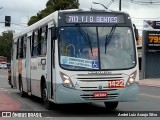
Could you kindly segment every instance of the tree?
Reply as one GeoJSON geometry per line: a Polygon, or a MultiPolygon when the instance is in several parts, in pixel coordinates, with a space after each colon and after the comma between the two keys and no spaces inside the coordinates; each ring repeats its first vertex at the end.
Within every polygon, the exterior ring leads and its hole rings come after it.
{"type": "Polygon", "coordinates": [[[2,36],[0,36],[0,56],[6,56],[8,59],[9,61],[11,58],[11,53],[12,43],[13,35],[13,31],[4,31],[3,33],[2,31],[2,36]]]}
{"type": "Polygon", "coordinates": [[[29,25],[31,25],[38,21],[38,20],[37,16],[32,16],[29,21],[28,24],[29,25]]]}
{"type": "Polygon", "coordinates": [[[46,7],[45,9],[38,12],[36,16],[32,16],[29,21],[28,24],[29,25],[31,25],[45,17],[50,14],[57,10],[73,9],[77,9],[79,5],[78,0],[48,0],[47,4],[46,2],[46,7]]]}

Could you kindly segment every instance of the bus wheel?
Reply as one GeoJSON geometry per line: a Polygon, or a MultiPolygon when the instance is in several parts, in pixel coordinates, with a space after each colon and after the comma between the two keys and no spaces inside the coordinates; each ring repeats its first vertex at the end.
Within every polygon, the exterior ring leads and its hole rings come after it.
{"type": "Polygon", "coordinates": [[[115,110],[117,108],[118,104],[118,102],[106,102],[104,103],[107,110],[115,110]]]}
{"type": "Polygon", "coordinates": [[[22,80],[19,84],[21,85],[19,86],[20,88],[19,87],[20,92],[20,96],[23,97],[25,96],[25,94],[23,90],[23,87],[22,80]]]}
{"type": "Polygon", "coordinates": [[[43,91],[42,96],[43,102],[46,109],[50,110],[51,108],[51,103],[48,99],[48,95],[46,85],[44,85],[43,89],[42,93],[43,91]]]}

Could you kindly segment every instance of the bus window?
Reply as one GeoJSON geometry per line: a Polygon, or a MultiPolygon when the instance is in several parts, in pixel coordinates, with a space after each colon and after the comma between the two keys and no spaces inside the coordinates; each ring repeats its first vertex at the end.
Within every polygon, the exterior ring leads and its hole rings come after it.
{"type": "Polygon", "coordinates": [[[27,36],[24,36],[23,42],[24,40],[23,45],[23,58],[26,58],[26,48],[27,40],[27,36]]]}
{"type": "Polygon", "coordinates": [[[37,39],[37,55],[41,56],[45,56],[47,51],[47,27],[42,27],[44,28],[40,28],[38,32],[38,39],[36,38],[34,39],[37,39]]]}
{"type": "Polygon", "coordinates": [[[32,56],[37,56],[37,47],[38,35],[38,31],[36,31],[33,33],[32,42],[32,56]]]}
{"type": "MultiPolygon", "coordinates": [[[[61,60],[62,61],[67,58],[68,59],[72,58],[76,60],[85,61],[86,61],[87,64],[85,64],[82,66],[79,64],[71,65],[73,66],[77,66],[77,69],[79,66],[79,69],[84,69],[88,68],[90,69],[92,68],[91,64],[93,63],[91,62],[97,62],[98,56],[98,49],[97,36],[96,29],[93,27],[85,27],[81,28],[73,27],[67,27],[65,28],[61,28],[60,31],[60,40],[59,44],[61,60]]],[[[67,62],[66,67],[68,67],[69,68],[67,64],[68,64],[67,62]]],[[[62,62],[63,66],[65,65],[62,62]]],[[[97,69],[98,65],[97,67],[94,69],[97,69]]]]}
{"type": "Polygon", "coordinates": [[[41,55],[46,55],[47,49],[47,27],[43,27],[45,28],[42,28],[41,39],[41,55]]]}
{"type": "Polygon", "coordinates": [[[19,58],[23,58],[23,47],[24,37],[20,37],[22,38],[19,38],[17,42],[18,42],[17,45],[17,60],[19,58]]]}

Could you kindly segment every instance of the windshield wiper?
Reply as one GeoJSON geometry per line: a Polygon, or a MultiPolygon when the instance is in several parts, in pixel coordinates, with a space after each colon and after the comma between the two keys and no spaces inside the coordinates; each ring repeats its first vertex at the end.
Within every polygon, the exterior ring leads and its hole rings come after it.
{"type": "Polygon", "coordinates": [[[105,53],[106,55],[106,50],[109,43],[111,39],[116,28],[116,26],[113,26],[108,36],[106,33],[105,46],[105,53]]]}
{"type": "Polygon", "coordinates": [[[86,44],[89,45],[91,52],[92,56],[93,55],[92,48],[91,40],[90,39],[89,34],[84,31],[82,27],[78,24],[74,24],[76,25],[79,32],[83,38],[86,44]]]}

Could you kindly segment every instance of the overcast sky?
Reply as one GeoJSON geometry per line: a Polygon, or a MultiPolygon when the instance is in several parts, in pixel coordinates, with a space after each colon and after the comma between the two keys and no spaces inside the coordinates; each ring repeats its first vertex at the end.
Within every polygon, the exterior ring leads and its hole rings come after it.
{"type": "Polygon", "coordinates": [[[11,27],[4,27],[4,23],[0,23],[0,32],[4,31],[5,30],[11,30],[11,29],[16,31],[16,33],[22,30],[26,27],[26,24],[31,16],[36,15],[37,12],[45,8],[46,2],[49,0],[0,0],[0,7],[4,7],[1,9],[0,10],[0,22],[4,22],[5,20],[5,16],[11,16],[11,23],[12,21],[11,27]]]}
{"type": "MultiPolygon", "coordinates": [[[[0,8],[2,7],[4,8],[0,9],[0,22],[4,22],[5,15],[7,16],[11,16],[12,23],[11,27],[6,27],[5,28],[3,23],[0,23],[0,32],[7,30],[15,30],[17,34],[17,32],[19,32],[25,28],[26,24],[31,16],[36,15],[36,13],[45,8],[46,2],[49,0],[0,0],[0,8]]],[[[128,0],[122,0],[122,11],[128,12],[132,18],[133,22],[135,22],[135,23],[139,29],[142,29],[142,23],[143,19],[139,19],[137,18],[142,18],[147,19],[147,18],[151,19],[152,18],[156,18],[160,17],[160,5],[142,5],[136,4],[129,2],[125,2],[128,0]]],[[[79,0],[80,4],[80,8],[93,8],[104,9],[102,6],[93,4],[92,5],[93,1],[96,2],[102,3],[110,9],[113,10],[119,10],[119,4],[118,6],[119,0],[79,0]],[[112,4],[108,4],[111,2],[109,1],[114,1],[112,4]]],[[[158,22],[160,18],[158,19],[152,19],[154,20],[158,20],[158,22]]],[[[142,0],[145,1],[151,1],[149,0],[142,0]]],[[[151,0],[153,1],[155,0],[151,0]]]]}

